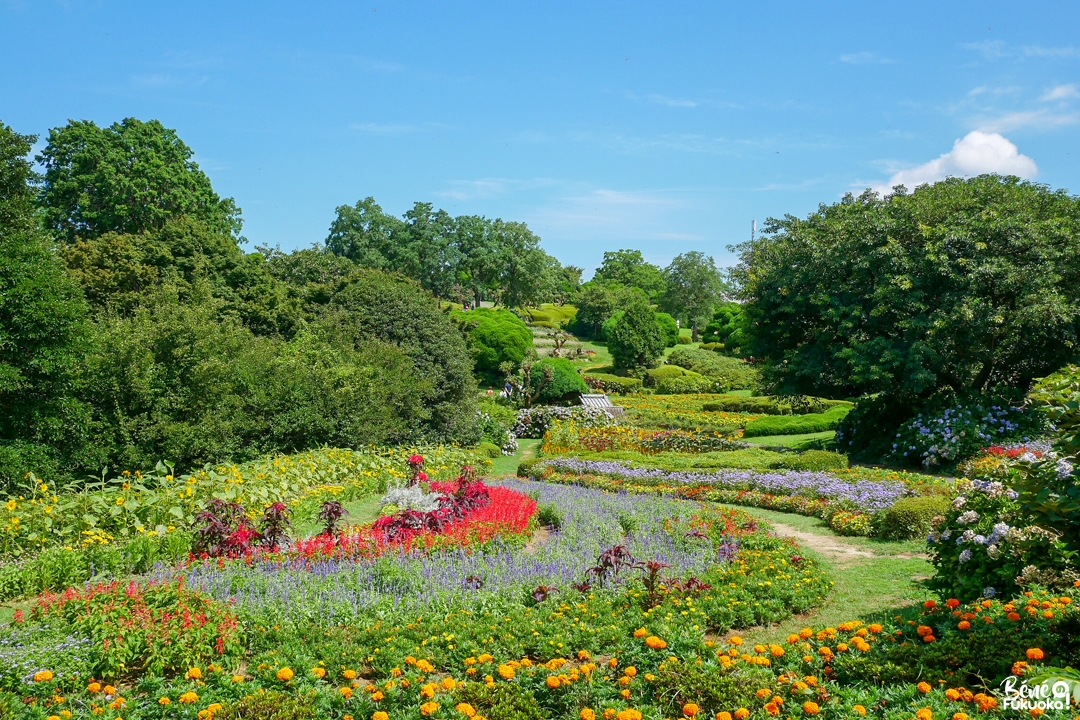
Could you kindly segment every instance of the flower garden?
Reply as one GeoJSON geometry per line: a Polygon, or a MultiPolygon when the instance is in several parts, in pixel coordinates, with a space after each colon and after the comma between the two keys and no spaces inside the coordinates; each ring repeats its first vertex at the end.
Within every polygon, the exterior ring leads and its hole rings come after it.
{"type": "MultiPolygon", "coordinates": [[[[1032,523],[1032,488],[1040,476],[1065,481],[1074,470],[1062,441],[985,447],[961,479],[848,465],[843,455],[819,450],[782,453],[749,447],[733,433],[675,427],[621,426],[587,413],[525,411],[517,430],[540,436],[540,457],[522,462],[518,477],[492,476],[485,461],[469,450],[445,447],[317,451],[176,476],[165,465],[150,473],[123,473],[81,493],[58,492],[37,476],[2,508],[4,553],[0,582],[11,621],[0,629],[0,718],[218,719],[252,718],[374,720],[435,718],[617,720],[875,717],[923,720],[1015,716],[999,686],[1007,678],[1073,683],[1080,649],[1080,576],[1073,571],[1069,538],[1032,523]],[[762,510],[820,519],[822,534],[890,547],[920,534],[931,559],[920,600],[837,618],[829,610],[838,573],[851,572],[778,532],[762,510]],[[350,516],[365,501],[378,509],[370,516],[350,516]]],[[[1046,717],[1073,717],[1075,713],[1050,710],[1046,717]]]]}

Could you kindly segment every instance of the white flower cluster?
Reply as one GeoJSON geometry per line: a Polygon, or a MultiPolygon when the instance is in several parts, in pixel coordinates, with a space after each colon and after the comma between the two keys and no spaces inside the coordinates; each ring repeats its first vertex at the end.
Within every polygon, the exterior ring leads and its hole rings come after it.
{"type": "Polygon", "coordinates": [[[439,500],[441,496],[435,493],[425,493],[419,486],[409,487],[398,486],[389,489],[381,500],[381,505],[385,507],[391,505],[400,510],[412,510],[418,512],[431,512],[439,508],[439,500]]]}

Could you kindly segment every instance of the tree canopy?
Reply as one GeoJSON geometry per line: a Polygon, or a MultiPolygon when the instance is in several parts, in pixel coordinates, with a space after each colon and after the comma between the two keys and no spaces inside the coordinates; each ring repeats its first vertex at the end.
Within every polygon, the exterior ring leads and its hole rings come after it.
{"type": "Polygon", "coordinates": [[[722,277],[712,258],[699,251],[692,251],[676,256],[664,270],[663,275],[666,287],[660,304],[664,310],[691,326],[693,340],[698,341],[698,328],[707,323],[715,306],[722,300],[727,289],[722,277]]]}
{"type": "Polygon", "coordinates": [[[238,236],[241,228],[240,211],[231,198],[221,199],[213,189],[209,179],[192,159],[193,152],[175,133],[156,120],[145,122],[128,118],[104,129],[91,121],[69,121],[67,125],[50,131],[47,145],[37,159],[46,167],[40,197],[45,224],[67,242],[80,238],[95,238],[107,232],[140,233],[162,229],[170,220],[186,216],[204,224],[213,232],[238,236]]]}
{"type": "Polygon", "coordinates": [[[602,264],[595,272],[593,280],[601,283],[619,285],[625,287],[635,287],[643,290],[652,302],[657,302],[665,290],[665,279],[659,267],[645,261],[640,250],[622,249],[604,253],[602,264]]]}
{"type": "Polygon", "coordinates": [[[1077,356],[1080,327],[1080,203],[1076,197],[1013,177],[985,175],[969,179],[954,178],[882,198],[870,191],[821,207],[806,218],[769,219],[760,238],[740,246],[740,261],[735,273],[753,334],[751,353],[764,360],[765,378],[779,391],[844,397],[881,390],[923,396],[945,387],[958,392],[983,390],[1001,382],[1021,388],[1077,356]]]}

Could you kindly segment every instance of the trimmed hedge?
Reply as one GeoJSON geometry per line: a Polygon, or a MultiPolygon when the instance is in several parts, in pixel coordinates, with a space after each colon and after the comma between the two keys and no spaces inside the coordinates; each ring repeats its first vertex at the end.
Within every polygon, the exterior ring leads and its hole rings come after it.
{"type": "Polygon", "coordinates": [[[930,531],[930,523],[935,516],[944,514],[950,506],[949,499],[939,496],[921,496],[901,499],[889,508],[877,515],[874,520],[878,530],[875,534],[885,539],[896,540],[915,539],[925,537],[930,531]]]}
{"type": "Polygon", "coordinates": [[[686,376],[701,377],[699,373],[696,373],[678,366],[670,365],[665,365],[655,368],[646,370],[644,380],[647,387],[654,387],[664,380],[686,376]]]}
{"type": "Polygon", "coordinates": [[[851,409],[849,405],[843,405],[831,409],[824,413],[793,416],[771,416],[748,422],[744,431],[744,437],[750,437],[780,435],[793,435],[813,433],[834,430],[851,409]]]}
{"type": "Polygon", "coordinates": [[[702,407],[702,411],[731,412],[736,412],[766,415],[775,415],[790,414],[790,407],[781,405],[769,397],[745,397],[733,395],[720,397],[716,401],[704,403],[702,407]]]}
{"type": "Polygon", "coordinates": [[[689,372],[685,375],[680,377],[670,377],[659,382],[656,387],[656,394],[692,394],[711,393],[716,391],[718,381],[693,373],[689,372]]]}
{"type": "Polygon", "coordinates": [[[633,394],[642,392],[643,383],[641,379],[636,378],[624,377],[603,373],[586,373],[583,378],[587,386],[591,389],[606,393],[621,394],[633,394]]]}

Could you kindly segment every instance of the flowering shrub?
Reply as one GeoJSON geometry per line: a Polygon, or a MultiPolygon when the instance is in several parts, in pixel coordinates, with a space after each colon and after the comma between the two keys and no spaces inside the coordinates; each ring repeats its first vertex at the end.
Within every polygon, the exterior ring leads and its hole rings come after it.
{"type": "Polygon", "coordinates": [[[989,445],[1033,439],[1042,429],[1041,419],[1033,413],[1026,413],[1022,408],[1013,406],[1003,398],[978,398],[965,402],[960,402],[936,411],[927,411],[904,423],[897,432],[892,448],[892,458],[902,464],[920,464],[927,467],[950,466],[974,456],[983,448],[989,445]]]}
{"type": "Polygon", "coordinates": [[[980,480],[962,480],[956,485],[959,492],[949,511],[932,521],[933,530],[928,537],[936,572],[931,585],[938,591],[963,599],[1013,594],[1022,586],[1037,584],[1048,587],[1069,587],[1079,576],[1067,568],[1066,559],[1054,534],[1033,524],[1017,503],[1018,493],[1000,481],[980,480]]]}
{"type": "Polygon", "coordinates": [[[873,530],[872,521],[874,516],[861,512],[854,512],[841,510],[833,514],[829,520],[829,527],[840,535],[849,536],[870,536],[873,530]]]}
{"type": "Polygon", "coordinates": [[[573,407],[543,406],[524,409],[519,411],[513,432],[516,438],[529,438],[538,439],[543,437],[552,423],[556,420],[574,420],[580,427],[593,428],[611,427],[616,424],[614,419],[606,412],[597,408],[579,406],[573,407]]]}
{"type": "Polygon", "coordinates": [[[29,617],[36,621],[62,621],[68,631],[89,637],[96,646],[90,670],[96,677],[115,678],[134,670],[147,671],[157,674],[172,674],[199,664],[229,661],[243,652],[243,631],[237,618],[228,607],[179,582],[139,584],[115,582],[40,596],[29,617]]]}

